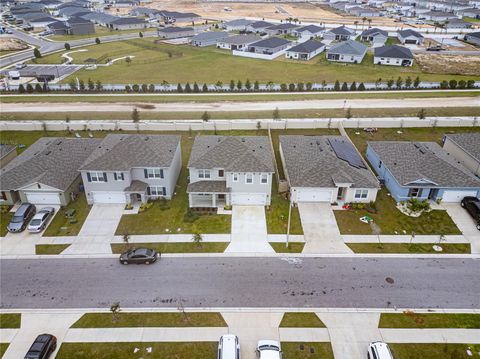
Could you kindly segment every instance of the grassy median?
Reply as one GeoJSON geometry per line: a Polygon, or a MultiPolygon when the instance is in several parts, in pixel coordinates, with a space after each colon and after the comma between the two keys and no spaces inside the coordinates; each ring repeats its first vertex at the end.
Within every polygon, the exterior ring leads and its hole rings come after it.
{"type": "Polygon", "coordinates": [[[279,327],[282,328],[325,328],[325,325],[315,313],[288,312],[285,312],[279,327]]]}
{"type": "Polygon", "coordinates": [[[476,329],[480,329],[480,314],[466,313],[417,313],[409,311],[402,313],[382,313],[380,319],[379,328],[409,328],[420,329],[443,328],[476,329]]]}

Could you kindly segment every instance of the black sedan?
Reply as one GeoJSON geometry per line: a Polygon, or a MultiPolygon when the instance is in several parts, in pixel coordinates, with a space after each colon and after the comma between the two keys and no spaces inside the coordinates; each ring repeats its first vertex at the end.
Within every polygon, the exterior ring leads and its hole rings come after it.
{"type": "Polygon", "coordinates": [[[467,211],[472,217],[476,222],[476,227],[479,231],[480,229],[480,199],[479,199],[475,197],[464,197],[461,202],[461,206],[467,210],[467,211]]]}
{"type": "Polygon", "coordinates": [[[156,262],[159,257],[160,257],[160,253],[148,248],[138,248],[136,249],[132,249],[122,253],[119,259],[121,264],[127,265],[128,264],[148,264],[156,262]]]}

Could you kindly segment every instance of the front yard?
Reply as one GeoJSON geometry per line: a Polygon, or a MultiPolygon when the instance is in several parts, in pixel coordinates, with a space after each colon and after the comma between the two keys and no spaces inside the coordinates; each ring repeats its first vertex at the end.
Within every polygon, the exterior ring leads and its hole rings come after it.
{"type": "Polygon", "coordinates": [[[284,358],[287,359],[334,359],[332,347],[330,342],[282,342],[281,344],[284,358]]]}
{"type": "Polygon", "coordinates": [[[76,236],[80,231],[92,207],[87,204],[85,193],[79,193],[78,198],[59,210],[56,214],[51,222],[48,226],[43,235],[46,236],[76,236]],[[75,214],[72,219],[65,217],[66,211],[73,209],[75,209],[75,214]]]}
{"type": "Polygon", "coordinates": [[[6,236],[8,232],[7,227],[10,221],[13,216],[13,213],[11,212],[3,212],[1,213],[0,214],[0,237],[4,237],[6,236]]]}
{"type": "Polygon", "coordinates": [[[431,343],[427,344],[407,344],[389,343],[392,353],[396,359],[444,359],[448,358],[455,359],[476,359],[480,358],[479,351],[480,353],[480,345],[462,344],[431,343]],[[472,354],[468,354],[467,350],[471,353],[472,354]]]}
{"type": "Polygon", "coordinates": [[[471,254],[471,248],[470,244],[444,243],[440,244],[436,243],[362,243],[345,243],[355,253],[410,253],[441,254],[471,254]],[[441,247],[442,251],[436,251],[434,246],[441,247]]]}

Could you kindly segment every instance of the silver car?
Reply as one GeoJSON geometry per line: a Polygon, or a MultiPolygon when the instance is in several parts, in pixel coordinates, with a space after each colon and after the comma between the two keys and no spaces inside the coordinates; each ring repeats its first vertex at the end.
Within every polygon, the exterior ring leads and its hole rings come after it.
{"type": "Polygon", "coordinates": [[[39,210],[36,214],[32,219],[29,224],[27,228],[28,231],[33,233],[37,233],[43,231],[50,220],[53,216],[55,209],[52,207],[46,207],[39,210]]]}

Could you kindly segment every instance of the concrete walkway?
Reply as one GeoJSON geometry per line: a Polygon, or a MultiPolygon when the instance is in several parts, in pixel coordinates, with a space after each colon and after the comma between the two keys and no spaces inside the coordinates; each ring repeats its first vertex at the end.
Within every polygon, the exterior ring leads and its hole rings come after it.
{"type": "Polygon", "coordinates": [[[480,231],[477,230],[475,222],[473,219],[464,208],[462,208],[460,204],[452,203],[446,203],[442,204],[459,229],[461,230],[467,241],[471,243],[471,254],[480,254],[480,231]]]}
{"type": "Polygon", "coordinates": [[[333,211],[329,203],[299,203],[298,206],[306,243],[302,253],[319,253],[332,254],[353,253],[344,243],[341,237],[334,215],[333,211]]]}
{"type": "Polygon", "coordinates": [[[225,252],[228,253],[274,253],[273,249],[269,244],[267,238],[267,231],[265,213],[265,208],[262,206],[233,206],[232,213],[232,227],[231,242],[225,252]]]}

